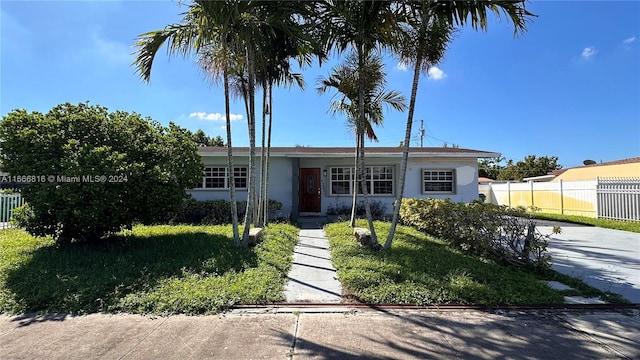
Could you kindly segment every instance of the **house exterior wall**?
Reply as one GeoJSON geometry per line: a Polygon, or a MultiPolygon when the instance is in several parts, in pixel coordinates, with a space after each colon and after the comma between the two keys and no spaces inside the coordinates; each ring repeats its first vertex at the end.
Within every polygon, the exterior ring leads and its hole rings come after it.
{"type": "MultiPolygon", "coordinates": [[[[427,197],[436,198],[448,198],[456,202],[468,202],[478,198],[477,171],[477,162],[476,158],[466,159],[444,159],[410,158],[408,163],[404,194],[404,198],[423,198],[427,197]],[[423,194],[422,189],[422,169],[439,170],[454,170],[456,185],[455,193],[437,193],[423,194]]],[[[351,205],[352,195],[332,195],[330,189],[330,168],[335,167],[354,167],[354,158],[339,158],[299,158],[299,168],[320,168],[321,174],[321,191],[322,213],[326,213],[328,208],[345,205],[351,205]]],[[[391,214],[396,193],[399,189],[400,158],[383,158],[367,157],[366,166],[393,166],[394,172],[394,193],[390,195],[370,195],[369,200],[374,201],[382,202],[386,212],[391,214]]]]}
{"type": "MultiPolygon", "coordinates": [[[[270,158],[269,198],[275,200],[280,201],[283,205],[282,210],[277,214],[273,215],[277,217],[289,215],[292,211],[292,189],[290,185],[293,180],[292,175],[291,158],[274,157],[270,158]]],[[[220,199],[229,200],[229,189],[191,189],[187,191],[197,200],[213,200],[220,199]]],[[[227,167],[227,159],[220,157],[203,157],[202,159],[204,166],[216,166],[227,167]]],[[[236,201],[246,201],[247,197],[247,189],[236,189],[236,201]]],[[[234,166],[248,166],[248,158],[244,157],[234,157],[234,166]]],[[[259,181],[260,167],[260,162],[259,157],[256,157],[257,168],[256,171],[256,181],[259,181]]]]}
{"type": "MultiPolygon", "coordinates": [[[[409,158],[408,165],[404,194],[406,198],[448,198],[456,202],[468,202],[478,198],[477,167],[477,158],[409,158]],[[453,170],[456,187],[453,193],[422,193],[422,169],[437,170],[453,170]]],[[[330,189],[330,168],[335,167],[353,167],[355,159],[342,157],[302,158],[282,157],[271,157],[269,189],[269,198],[279,201],[283,204],[282,212],[276,216],[297,215],[298,178],[297,173],[299,168],[319,168],[321,176],[321,213],[325,214],[330,206],[351,205],[352,195],[332,195],[330,189]]],[[[392,213],[395,195],[399,188],[400,157],[366,157],[366,166],[393,166],[394,193],[390,195],[370,195],[369,200],[374,201],[380,201],[385,207],[385,213],[392,213]]],[[[197,200],[229,199],[229,189],[192,189],[187,191],[197,200]]],[[[202,158],[204,166],[218,166],[223,167],[227,165],[226,157],[217,156],[206,156],[202,158]]],[[[234,166],[248,166],[248,158],[243,157],[234,157],[234,166]]],[[[236,190],[237,201],[247,200],[247,190],[236,190]]],[[[259,176],[260,168],[258,156],[256,176],[259,176]]]]}
{"type": "Polygon", "coordinates": [[[640,177],[640,162],[633,163],[619,164],[606,165],[588,166],[568,169],[563,173],[556,177],[553,181],[557,182],[561,180],[568,181],[581,180],[593,180],[597,177],[640,177]]]}

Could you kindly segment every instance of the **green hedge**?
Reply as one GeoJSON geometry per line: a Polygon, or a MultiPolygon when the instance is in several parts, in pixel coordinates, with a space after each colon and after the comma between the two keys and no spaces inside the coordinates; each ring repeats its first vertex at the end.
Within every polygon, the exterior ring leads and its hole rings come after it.
{"type": "MultiPolygon", "coordinates": [[[[166,222],[170,224],[214,225],[227,224],[231,223],[231,209],[230,202],[225,200],[213,200],[199,201],[191,198],[184,201],[180,209],[167,217],[166,222]]],[[[282,209],[282,203],[275,200],[269,200],[269,211],[271,215],[282,209]]],[[[237,202],[237,207],[238,217],[241,219],[244,215],[246,208],[246,201],[237,202]]]]}
{"type": "MultiPolygon", "coordinates": [[[[334,204],[330,204],[327,208],[327,215],[350,215],[352,208],[352,203],[341,203],[337,202],[334,204]]],[[[385,204],[380,201],[373,200],[369,200],[369,204],[371,213],[374,218],[380,218],[384,216],[387,209],[385,204]]],[[[365,210],[364,201],[357,202],[356,211],[356,215],[361,216],[365,216],[365,210]]]]}
{"type": "MultiPolygon", "coordinates": [[[[549,235],[542,234],[535,229],[535,221],[524,208],[512,208],[475,201],[471,203],[455,203],[447,199],[405,199],[402,204],[400,212],[401,221],[405,224],[412,226],[423,232],[446,241],[455,247],[467,252],[520,266],[533,266],[537,268],[548,268],[550,258],[547,254],[547,247],[549,235]]],[[[559,232],[558,228],[553,232],[559,232]]]]}

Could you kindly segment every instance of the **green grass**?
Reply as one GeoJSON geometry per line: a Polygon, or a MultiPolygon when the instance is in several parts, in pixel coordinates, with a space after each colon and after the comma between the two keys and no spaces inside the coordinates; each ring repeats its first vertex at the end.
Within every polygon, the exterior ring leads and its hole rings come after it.
{"type": "MultiPolygon", "coordinates": [[[[392,248],[387,251],[374,251],[360,247],[353,238],[352,230],[346,222],[326,225],[325,231],[330,241],[332,258],[345,292],[355,300],[368,303],[383,304],[476,304],[485,305],[528,304],[563,304],[563,293],[550,288],[539,280],[557,280],[563,277],[552,271],[543,274],[498,264],[492,261],[464,254],[449,247],[446,243],[427,236],[410,227],[399,226],[392,248]]],[[[602,292],[574,279],[570,283],[586,295],[601,296],[602,292]]],[[[378,239],[385,239],[389,229],[389,223],[375,222],[378,239]]]]}
{"type": "Polygon", "coordinates": [[[298,229],[290,225],[274,224],[265,229],[264,241],[252,248],[237,248],[232,243],[230,226],[140,226],[100,244],[74,244],[58,248],[50,238],[35,238],[18,229],[0,230],[0,311],[14,314],[27,312],[68,313],[119,312],[161,314],[183,313],[188,314],[210,314],[219,312],[236,303],[251,302],[271,302],[283,300],[283,288],[292,259],[293,248],[297,239],[298,229]]]}
{"type": "Polygon", "coordinates": [[[633,232],[640,233],[640,222],[624,221],[605,219],[592,218],[579,216],[543,213],[535,213],[534,216],[538,219],[558,221],[581,224],[613,229],[622,230],[633,232]]]}

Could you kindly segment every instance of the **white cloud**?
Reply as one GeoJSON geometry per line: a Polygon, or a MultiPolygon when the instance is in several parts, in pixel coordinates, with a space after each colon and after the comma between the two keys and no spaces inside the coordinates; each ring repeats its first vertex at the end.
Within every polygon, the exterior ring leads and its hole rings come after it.
{"type": "Polygon", "coordinates": [[[628,38],[624,40],[623,39],[623,43],[627,45],[632,43],[635,42],[636,38],[637,37],[633,36],[628,38]]]}
{"type": "MultiPolygon", "coordinates": [[[[191,118],[196,118],[200,120],[217,121],[225,121],[225,115],[218,113],[193,112],[189,114],[190,119],[191,118]]],[[[231,121],[235,121],[240,120],[244,117],[240,114],[230,114],[230,117],[231,121]]]]}
{"type": "Polygon", "coordinates": [[[581,55],[584,59],[589,59],[593,57],[597,52],[596,48],[594,46],[590,46],[585,48],[584,48],[581,55]]]}
{"type": "Polygon", "coordinates": [[[0,19],[2,38],[3,40],[7,39],[3,43],[3,56],[13,55],[27,58],[32,56],[33,46],[33,32],[25,25],[20,22],[5,9],[0,9],[0,19]]]}
{"type": "Polygon", "coordinates": [[[0,20],[2,24],[3,37],[6,36],[16,41],[24,39],[15,39],[15,37],[21,36],[25,37],[31,35],[31,31],[29,31],[28,27],[22,24],[9,13],[6,10],[0,9],[0,20]]]}
{"type": "Polygon", "coordinates": [[[446,78],[447,76],[445,72],[439,68],[435,66],[431,67],[430,67],[427,74],[428,74],[428,76],[434,80],[440,80],[446,78]]]}
{"type": "Polygon", "coordinates": [[[131,54],[132,50],[130,46],[120,42],[108,39],[102,36],[100,32],[96,30],[94,30],[91,35],[93,43],[92,51],[94,55],[113,64],[130,64],[133,59],[131,54]]]}
{"type": "Polygon", "coordinates": [[[407,70],[407,66],[406,64],[402,62],[398,62],[398,63],[395,68],[402,71],[406,71],[407,70]]]}

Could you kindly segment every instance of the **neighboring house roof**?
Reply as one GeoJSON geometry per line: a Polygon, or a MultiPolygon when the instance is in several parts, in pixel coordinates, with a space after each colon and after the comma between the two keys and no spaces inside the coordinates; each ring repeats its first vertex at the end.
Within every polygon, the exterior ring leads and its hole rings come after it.
{"type": "MultiPolygon", "coordinates": [[[[354,147],[271,147],[270,152],[270,156],[289,157],[350,157],[354,156],[354,147]]],[[[462,158],[489,158],[501,156],[499,153],[478,150],[447,147],[411,147],[409,153],[410,157],[445,157],[449,158],[453,157],[462,158]]],[[[382,157],[400,157],[403,151],[403,147],[366,147],[365,154],[369,156],[382,157]]],[[[227,152],[227,147],[200,147],[198,150],[202,156],[226,156],[227,152]]],[[[249,147],[234,147],[233,152],[234,156],[249,156],[249,147]]],[[[256,154],[260,154],[260,147],[255,147],[256,154]]]]}
{"type": "Polygon", "coordinates": [[[567,169],[556,169],[558,170],[553,170],[547,173],[547,175],[549,175],[558,176],[567,171],[567,169]]]}
{"type": "Polygon", "coordinates": [[[640,157],[635,157],[631,158],[612,161],[597,163],[594,164],[577,166],[569,168],[565,168],[551,171],[546,174],[551,175],[558,176],[562,174],[568,170],[575,169],[589,168],[601,166],[620,165],[625,164],[636,163],[640,163],[640,157]]]}
{"type": "Polygon", "coordinates": [[[599,166],[616,165],[634,163],[640,163],[640,157],[634,157],[632,158],[624,159],[606,162],[604,162],[588,165],[580,166],[577,168],[584,167],[594,167],[599,166]]]}
{"type": "Polygon", "coordinates": [[[481,183],[486,183],[493,182],[496,180],[485,177],[478,177],[478,182],[481,183]]]}
{"type": "Polygon", "coordinates": [[[636,177],[640,176],[640,157],[630,158],[579,166],[552,171],[548,174],[556,177],[552,181],[567,180],[591,180],[597,177],[636,177]]]}
{"type": "Polygon", "coordinates": [[[630,158],[612,161],[597,163],[588,165],[584,165],[568,168],[554,170],[548,173],[548,175],[559,175],[571,169],[589,168],[593,167],[604,166],[617,165],[635,163],[640,163],[640,157],[634,157],[630,158]]]}

